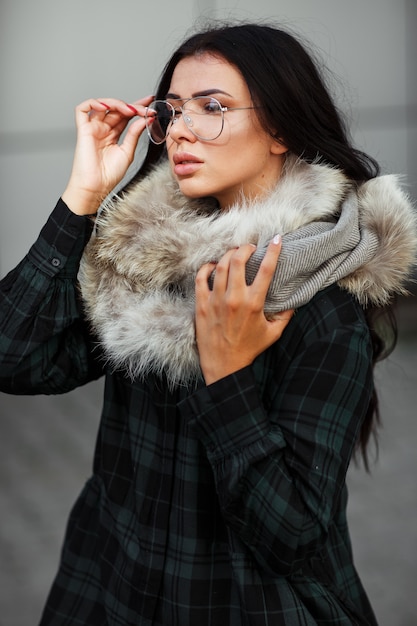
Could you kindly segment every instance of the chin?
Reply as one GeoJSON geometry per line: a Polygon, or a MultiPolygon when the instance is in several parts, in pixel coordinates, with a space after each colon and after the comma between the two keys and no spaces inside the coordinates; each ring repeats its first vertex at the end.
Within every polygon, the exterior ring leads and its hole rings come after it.
{"type": "Polygon", "coordinates": [[[179,188],[182,194],[188,198],[192,199],[196,199],[200,198],[205,197],[212,194],[202,189],[201,185],[196,184],[190,179],[184,179],[178,179],[179,188]]]}

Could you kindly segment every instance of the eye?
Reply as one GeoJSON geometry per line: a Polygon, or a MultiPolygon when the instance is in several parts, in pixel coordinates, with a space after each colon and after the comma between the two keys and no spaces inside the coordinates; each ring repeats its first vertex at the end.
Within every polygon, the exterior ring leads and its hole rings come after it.
{"type": "Polygon", "coordinates": [[[211,98],[204,101],[203,107],[204,113],[209,114],[217,114],[221,113],[222,109],[222,108],[221,104],[216,100],[211,98]]]}

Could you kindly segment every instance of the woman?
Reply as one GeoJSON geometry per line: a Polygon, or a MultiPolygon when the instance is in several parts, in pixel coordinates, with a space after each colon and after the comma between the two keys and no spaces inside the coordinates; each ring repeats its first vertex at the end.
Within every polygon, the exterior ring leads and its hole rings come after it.
{"type": "Polygon", "coordinates": [[[156,95],[128,104],[115,99],[89,100],[76,107],[78,138],[72,174],[64,194],[28,255],[3,282],[1,387],[10,393],[61,393],[106,374],[103,414],[96,447],[94,471],[71,513],[60,566],[40,624],[166,625],[369,624],[377,623],[353,564],[346,521],[346,472],[357,445],[365,451],[377,411],[371,367],[386,346],[367,322],[371,312],[402,291],[415,258],[416,238],[412,208],[393,177],[377,177],[377,164],[350,145],[337,111],[310,57],[294,37],[271,27],[248,24],[218,28],[196,34],[179,47],[164,70],[156,95]],[[151,140],[142,169],[124,191],[105,204],[84,254],[98,207],[126,173],[145,127],[151,140]]]}

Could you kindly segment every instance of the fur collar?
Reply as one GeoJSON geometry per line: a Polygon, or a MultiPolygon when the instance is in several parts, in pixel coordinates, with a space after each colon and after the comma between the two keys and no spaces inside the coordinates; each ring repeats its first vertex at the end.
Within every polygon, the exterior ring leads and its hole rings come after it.
{"type": "Polygon", "coordinates": [[[394,176],[385,176],[368,181],[357,189],[340,171],[323,165],[289,159],[282,177],[274,191],[265,199],[250,204],[243,200],[227,212],[220,213],[212,200],[190,200],[182,196],[166,162],[157,166],[151,174],[119,198],[115,198],[104,207],[97,221],[96,231],[86,249],[80,269],[80,284],[88,316],[103,345],[104,351],[113,367],[126,369],[131,377],[143,376],[150,372],[165,373],[170,384],[188,383],[199,376],[199,365],[194,336],[194,281],[196,273],[203,263],[218,259],[231,247],[250,242],[259,247],[248,265],[248,280],[254,275],[262,257],[262,250],[276,233],[283,235],[283,248],[274,284],[265,311],[274,312],[306,303],[318,291],[334,281],[351,293],[363,304],[386,304],[394,293],[404,293],[404,285],[414,264],[417,245],[416,222],[413,209],[394,176]],[[301,265],[294,270],[299,258],[301,265]]]}

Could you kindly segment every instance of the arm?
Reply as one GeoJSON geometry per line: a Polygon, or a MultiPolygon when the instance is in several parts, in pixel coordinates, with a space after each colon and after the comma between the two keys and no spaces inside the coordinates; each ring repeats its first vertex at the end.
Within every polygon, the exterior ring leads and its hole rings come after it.
{"type": "Polygon", "coordinates": [[[81,255],[92,229],[92,222],[88,218],[75,215],[60,201],[24,260],[0,282],[0,387],[2,391],[19,394],[48,393],[62,393],[99,376],[102,372],[98,362],[91,357],[91,340],[84,322],[78,295],[76,278],[81,255]]]}
{"type": "Polygon", "coordinates": [[[76,279],[81,253],[91,233],[91,223],[87,216],[95,214],[104,198],[121,181],[133,159],[137,142],[145,127],[144,112],[152,97],[147,97],[131,105],[115,99],[85,101],[76,108],[77,142],[71,176],[60,202],[27,256],[1,283],[0,347],[0,389],[13,393],[57,393],[67,391],[99,375],[100,368],[91,356],[91,340],[86,329],[78,296],[76,279]],[[127,127],[134,116],[138,118],[127,127]]]}
{"type": "Polygon", "coordinates": [[[372,387],[369,335],[365,324],[359,319],[348,324],[333,312],[333,328],[319,321],[326,313],[310,304],[296,315],[282,339],[252,365],[201,389],[182,403],[181,408],[206,450],[214,475],[221,509],[228,524],[247,546],[262,569],[271,575],[291,575],[324,544],[337,507],[361,421],[367,408],[372,387]],[[266,399],[262,400],[260,390],[264,386],[265,377],[269,378],[266,399]]]}

